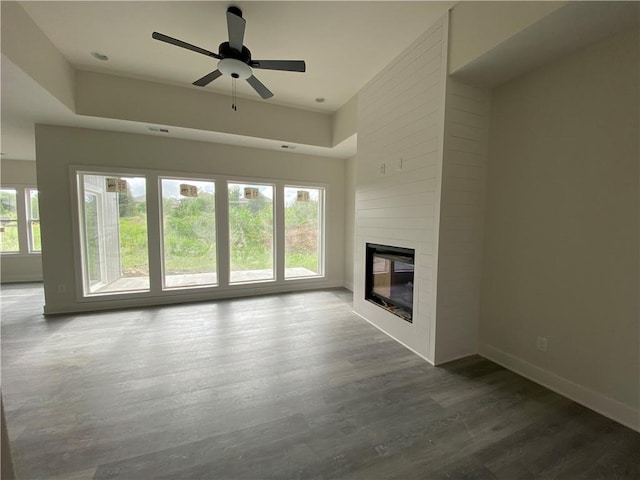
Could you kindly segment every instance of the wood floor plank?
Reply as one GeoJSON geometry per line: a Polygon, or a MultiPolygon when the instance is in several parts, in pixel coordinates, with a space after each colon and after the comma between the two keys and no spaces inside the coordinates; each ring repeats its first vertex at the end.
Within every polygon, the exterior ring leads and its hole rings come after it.
{"type": "Polygon", "coordinates": [[[329,290],[45,318],[41,315],[42,287],[36,284],[2,286],[2,390],[18,478],[81,479],[189,479],[336,478],[389,479],[393,478],[542,479],[640,478],[640,435],[476,355],[436,369],[352,313],[351,293],[345,290],[329,290]]]}

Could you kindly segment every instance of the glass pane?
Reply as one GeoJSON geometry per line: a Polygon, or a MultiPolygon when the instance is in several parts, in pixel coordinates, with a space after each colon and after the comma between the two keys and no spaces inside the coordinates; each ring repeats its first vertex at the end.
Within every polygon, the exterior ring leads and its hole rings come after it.
{"type": "Polygon", "coordinates": [[[197,181],[182,179],[161,179],[163,225],[164,288],[211,285],[217,285],[215,219],[215,182],[197,181]]]}
{"type": "Polygon", "coordinates": [[[29,252],[37,252],[41,251],[40,225],[39,216],[39,208],[38,191],[34,189],[27,189],[27,204],[29,219],[28,217],[29,239],[29,252]]]}
{"type": "Polygon", "coordinates": [[[19,245],[17,219],[17,212],[16,189],[2,188],[0,191],[0,251],[5,252],[19,252],[19,245]]]}
{"type": "Polygon", "coordinates": [[[35,189],[28,189],[29,202],[28,204],[30,219],[35,220],[39,220],[39,212],[38,191],[35,189]]]}
{"type": "Polygon", "coordinates": [[[100,243],[98,225],[98,195],[91,193],[85,193],[85,205],[86,253],[86,268],[88,275],[89,284],[93,286],[99,283],[101,278],[100,257],[100,243]]]}
{"type": "Polygon", "coordinates": [[[230,282],[233,283],[274,280],[274,246],[273,201],[274,188],[270,185],[257,185],[234,183],[229,183],[228,187],[229,201],[230,261],[230,282]]]}
{"type": "Polygon", "coordinates": [[[84,290],[86,295],[121,292],[149,291],[146,203],[146,185],[144,177],[123,177],[83,174],[79,174],[82,200],[82,225],[84,241],[83,259],[84,290]]]}
{"type": "Polygon", "coordinates": [[[321,259],[321,235],[322,189],[294,187],[285,187],[285,279],[296,278],[322,275],[321,259]]]}

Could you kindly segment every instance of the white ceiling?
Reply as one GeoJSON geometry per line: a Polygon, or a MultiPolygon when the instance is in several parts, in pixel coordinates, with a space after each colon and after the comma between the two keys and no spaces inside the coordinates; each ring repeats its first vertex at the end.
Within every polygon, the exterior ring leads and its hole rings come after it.
{"type": "MultiPolygon", "coordinates": [[[[392,1],[388,2],[338,1],[334,2],[194,1],[22,1],[21,6],[74,68],[149,80],[196,89],[191,82],[216,68],[216,60],[152,39],[152,32],[157,31],[216,52],[220,43],[228,40],[225,11],[230,4],[240,7],[247,22],[244,43],[251,51],[254,59],[304,59],[308,72],[301,73],[255,70],[255,74],[276,95],[267,102],[327,113],[333,113],[352,97],[375,75],[452,6],[456,2],[392,1]],[[93,50],[110,56],[106,63],[90,55],[93,50]],[[325,103],[316,103],[316,97],[326,98],[325,103]]],[[[34,123],[44,123],[150,134],[147,126],[125,121],[92,118],[75,115],[3,55],[2,64],[2,150],[5,159],[35,160],[34,123]]],[[[280,150],[280,142],[209,132],[172,128],[174,137],[280,150]]],[[[334,148],[299,146],[295,152],[343,158],[355,154],[355,137],[334,148]]],[[[208,91],[230,95],[231,80],[223,76],[204,89],[208,91]]],[[[238,95],[260,101],[256,93],[242,81],[238,84],[238,95]]]]}
{"type": "MultiPolygon", "coordinates": [[[[301,73],[258,70],[254,72],[276,96],[266,102],[330,114],[336,111],[451,7],[457,2],[419,1],[279,1],[24,1],[20,3],[28,14],[74,68],[137,78],[228,95],[231,89],[231,79],[222,76],[204,89],[190,85],[193,81],[216,68],[216,60],[151,38],[152,31],[157,31],[213,51],[228,38],[225,11],[232,4],[241,8],[246,22],[245,44],[251,51],[254,59],[305,59],[308,72],[301,73]],[[109,55],[109,61],[103,63],[90,55],[93,50],[109,55]],[[325,103],[315,103],[316,97],[325,97],[325,103]]],[[[638,2],[570,2],[567,8],[515,36],[514,40],[481,57],[455,74],[481,79],[492,85],[562,54],[638,22],[638,2]]],[[[2,60],[2,159],[35,160],[34,123],[42,123],[149,134],[148,125],[135,122],[75,115],[3,55],[2,60]]],[[[171,126],[171,137],[280,150],[281,142],[171,126]]],[[[328,148],[299,145],[293,153],[299,153],[344,158],[355,154],[355,136],[335,147],[328,148]]],[[[240,81],[238,95],[263,102],[248,85],[240,81]]]]}
{"type": "MultiPolygon", "coordinates": [[[[2,79],[1,151],[5,154],[4,158],[19,160],[35,160],[35,123],[104,130],[158,136],[165,135],[149,131],[149,124],[123,120],[76,115],[6,57],[2,55],[1,67],[2,79]]],[[[281,151],[281,141],[249,137],[219,132],[198,130],[171,126],[171,136],[175,138],[281,151]]],[[[300,145],[293,151],[284,152],[337,158],[347,158],[354,155],[356,148],[356,137],[352,136],[333,148],[305,145],[300,145]]]]}
{"type": "MultiPolygon", "coordinates": [[[[216,68],[217,60],[152,39],[152,32],[157,31],[217,53],[219,44],[228,40],[225,9],[232,4],[241,8],[246,22],[245,45],[251,50],[253,59],[302,59],[306,61],[307,73],[299,73],[257,70],[253,73],[276,95],[269,102],[332,113],[351,98],[366,83],[456,2],[388,2],[226,1],[50,2],[28,2],[21,3],[29,15],[75,68],[141,78],[190,87],[192,82],[216,68]],[[91,50],[109,55],[109,61],[103,62],[91,57],[91,50]],[[327,100],[321,104],[315,102],[318,96],[327,100]]],[[[223,76],[204,88],[228,95],[231,90],[231,79],[223,76]]],[[[237,94],[253,98],[258,97],[245,82],[239,82],[237,94]]]]}

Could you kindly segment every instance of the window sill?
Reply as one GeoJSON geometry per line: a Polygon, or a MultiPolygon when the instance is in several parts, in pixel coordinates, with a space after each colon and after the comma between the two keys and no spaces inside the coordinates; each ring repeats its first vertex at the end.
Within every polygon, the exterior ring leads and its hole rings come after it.
{"type": "Polygon", "coordinates": [[[22,258],[41,257],[41,252],[24,253],[16,252],[1,252],[0,254],[0,258],[22,258]]]}

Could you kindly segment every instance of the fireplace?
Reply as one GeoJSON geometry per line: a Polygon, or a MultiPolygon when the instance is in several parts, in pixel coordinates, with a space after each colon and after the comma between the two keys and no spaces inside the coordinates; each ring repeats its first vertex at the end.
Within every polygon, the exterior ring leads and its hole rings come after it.
{"type": "Polygon", "coordinates": [[[399,247],[366,243],[365,299],[375,304],[408,322],[412,323],[413,305],[414,271],[415,250],[399,247]]]}

